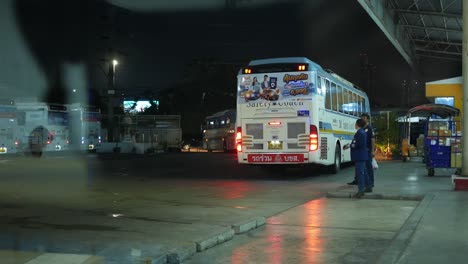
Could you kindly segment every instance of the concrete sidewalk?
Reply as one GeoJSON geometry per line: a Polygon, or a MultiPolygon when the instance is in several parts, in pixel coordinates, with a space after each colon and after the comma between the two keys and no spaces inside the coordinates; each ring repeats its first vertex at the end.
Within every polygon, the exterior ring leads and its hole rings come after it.
{"type": "Polygon", "coordinates": [[[210,250],[198,254],[187,260],[189,264],[224,263],[376,263],[382,264],[392,263],[467,263],[468,235],[468,192],[454,192],[449,170],[440,170],[437,177],[428,177],[423,163],[381,162],[382,169],[377,172],[375,193],[367,194],[362,199],[355,199],[356,187],[346,185],[344,181],[335,191],[327,193],[327,198],[316,199],[268,218],[266,226],[258,230],[252,231],[248,234],[237,236],[231,241],[210,250]]]}
{"type": "MultiPolygon", "coordinates": [[[[368,199],[403,200],[421,200],[420,204],[407,220],[398,233],[393,239],[391,244],[380,257],[378,263],[384,264],[397,263],[401,264],[420,263],[467,263],[468,239],[468,192],[454,191],[450,176],[450,170],[441,170],[438,177],[429,177],[425,175],[425,170],[422,165],[419,169],[397,176],[403,180],[416,183],[402,187],[397,187],[395,182],[391,182],[384,178],[391,175],[379,175],[377,179],[377,187],[372,194],[366,194],[363,198],[368,199]]],[[[352,198],[355,192],[354,188],[350,186],[342,186],[335,192],[328,193],[328,197],[343,198],[352,198]]]]}

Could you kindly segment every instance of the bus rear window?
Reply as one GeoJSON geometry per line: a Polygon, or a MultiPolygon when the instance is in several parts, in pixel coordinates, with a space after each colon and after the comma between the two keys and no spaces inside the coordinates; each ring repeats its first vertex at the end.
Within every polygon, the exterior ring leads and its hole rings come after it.
{"type": "Polygon", "coordinates": [[[48,116],[48,124],[51,125],[68,126],[68,113],[66,112],[59,112],[49,111],[48,116]]]}
{"type": "Polygon", "coordinates": [[[304,71],[308,71],[309,66],[308,64],[292,63],[282,63],[280,64],[266,64],[251,66],[244,67],[242,70],[243,74],[245,71],[245,69],[250,69],[249,73],[264,73],[285,72],[304,71]]]}

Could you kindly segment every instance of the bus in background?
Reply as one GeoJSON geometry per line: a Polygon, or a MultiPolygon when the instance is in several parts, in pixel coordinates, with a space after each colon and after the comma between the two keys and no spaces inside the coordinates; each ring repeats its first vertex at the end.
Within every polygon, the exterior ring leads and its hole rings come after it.
{"type": "Polygon", "coordinates": [[[363,112],[369,113],[369,103],[367,95],[350,82],[330,71],[326,71],[319,65],[304,57],[264,59],[251,61],[247,66],[241,69],[238,75],[236,146],[238,153],[238,162],[242,164],[283,165],[302,165],[311,163],[329,166],[333,173],[338,173],[342,163],[350,161],[350,151],[343,151],[342,146],[351,142],[355,131],[355,122],[363,112]]]}
{"type": "Polygon", "coordinates": [[[17,123],[16,108],[13,101],[9,100],[0,100],[0,155],[7,154],[13,154],[17,152],[17,141],[16,137],[17,123]]]}
{"type": "Polygon", "coordinates": [[[85,151],[96,151],[100,146],[102,142],[101,137],[101,121],[102,117],[99,108],[91,106],[86,106],[79,104],[69,104],[70,124],[70,148],[74,150],[85,151]]]}
{"type": "Polygon", "coordinates": [[[40,102],[17,102],[18,116],[18,147],[26,153],[30,153],[41,156],[42,152],[67,150],[69,142],[69,119],[68,110],[65,105],[53,104],[48,104],[40,102]]]}
{"type": "Polygon", "coordinates": [[[236,147],[235,142],[235,131],[236,109],[231,109],[229,110],[222,111],[214,114],[205,118],[205,121],[203,133],[203,148],[209,151],[222,150],[225,152],[230,152],[235,151],[236,147]]]}

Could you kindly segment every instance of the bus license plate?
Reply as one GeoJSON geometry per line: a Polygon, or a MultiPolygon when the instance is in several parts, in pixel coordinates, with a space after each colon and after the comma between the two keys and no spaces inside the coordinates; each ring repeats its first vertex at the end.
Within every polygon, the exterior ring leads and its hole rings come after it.
{"type": "Polygon", "coordinates": [[[281,141],[269,141],[268,144],[268,149],[271,150],[281,150],[282,148],[282,146],[283,142],[281,141]]]}
{"type": "Polygon", "coordinates": [[[274,162],[278,163],[283,162],[304,162],[304,155],[302,154],[249,154],[248,157],[248,162],[263,163],[270,163],[274,162]]]}

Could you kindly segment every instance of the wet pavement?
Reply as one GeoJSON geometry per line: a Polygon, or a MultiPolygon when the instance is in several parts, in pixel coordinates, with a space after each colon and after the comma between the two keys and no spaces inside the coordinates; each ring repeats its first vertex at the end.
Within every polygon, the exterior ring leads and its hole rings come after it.
{"type": "MultiPolygon", "coordinates": [[[[175,153],[150,156],[112,155],[106,156],[91,155],[77,158],[63,157],[45,157],[39,160],[33,159],[2,160],[2,184],[0,188],[0,229],[2,233],[0,249],[32,252],[67,253],[104,257],[104,263],[136,263],[147,260],[157,263],[188,261],[201,261],[198,257],[233,243],[240,249],[251,243],[260,251],[276,251],[281,248],[283,253],[279,263],[288,259],[296,263],[372,263],[390,243],[418,202],[410,201],[364,200],[324,198],[329,192],[355,193],[355,187],[345,185],[353,178],[353,167],[346,167],[337,175],[327,174],[317,168],[289,169],[285,172],[267,171],[257,167],[238,167],[234,155],[221,153],[175,153]],[[266,225],[242,235],[229,235],[235,224],[250,221],[259,217],[268,217],[266,225]],[[198,246],[207,244],[210,237],[219,237],[213,245],[222,244],[204,252],[195,254],[198,246]],[[280,248],[267,247],[275,241],[283,241],[280,248]],[[365,258],[359,251],[363,249],[373,253],[365,258]],[[315,252],[315,261],[307,262],[312,256],[308,251],[315,252]],[[313,239],[321,241],[320,247],[314,247],[313,239]],[[312,243],[308,250],[303,243],[308,241],[312,243]],[[264,241],[270,233],[273,242],[264,241]],[[293,257],[288,251],[296,252],[299,257],[293,257]],[[221,243],[232,238],[231,242],[221,243]]],[[[397,162],[382,162],[376,177],[375,193],[389,193],[395,195],[423,195],[427,193],[451,193],[450,173],[436,177],[427,177],[423,163],[405,163],[397,162]]],[[[235,258],[219,253],[219,258],[210,255],[205,261],[218,259],[222,262],[204,262],[211,263],[243,263],[243,257],[235,258]]],[[[268,263],[260,256],[251,263],[268,263]]],[[[414,244],[413,252],[426,249],[414,244]]],[[[428,238],[416,232],[415,237],[428,238]]],[[[411,260],[411,253],[406,257],[411,260]]]]}
{"type": "Polygon", "coordinates": [[[251,232],[217,247],[196,255],[185,263],[203,263],[375,263],[380,255],[389,244],[418,203],[414,201],[398,201],[335,199],[321,198],[309,202],[269,218],[265,227],[251,232]]]}

